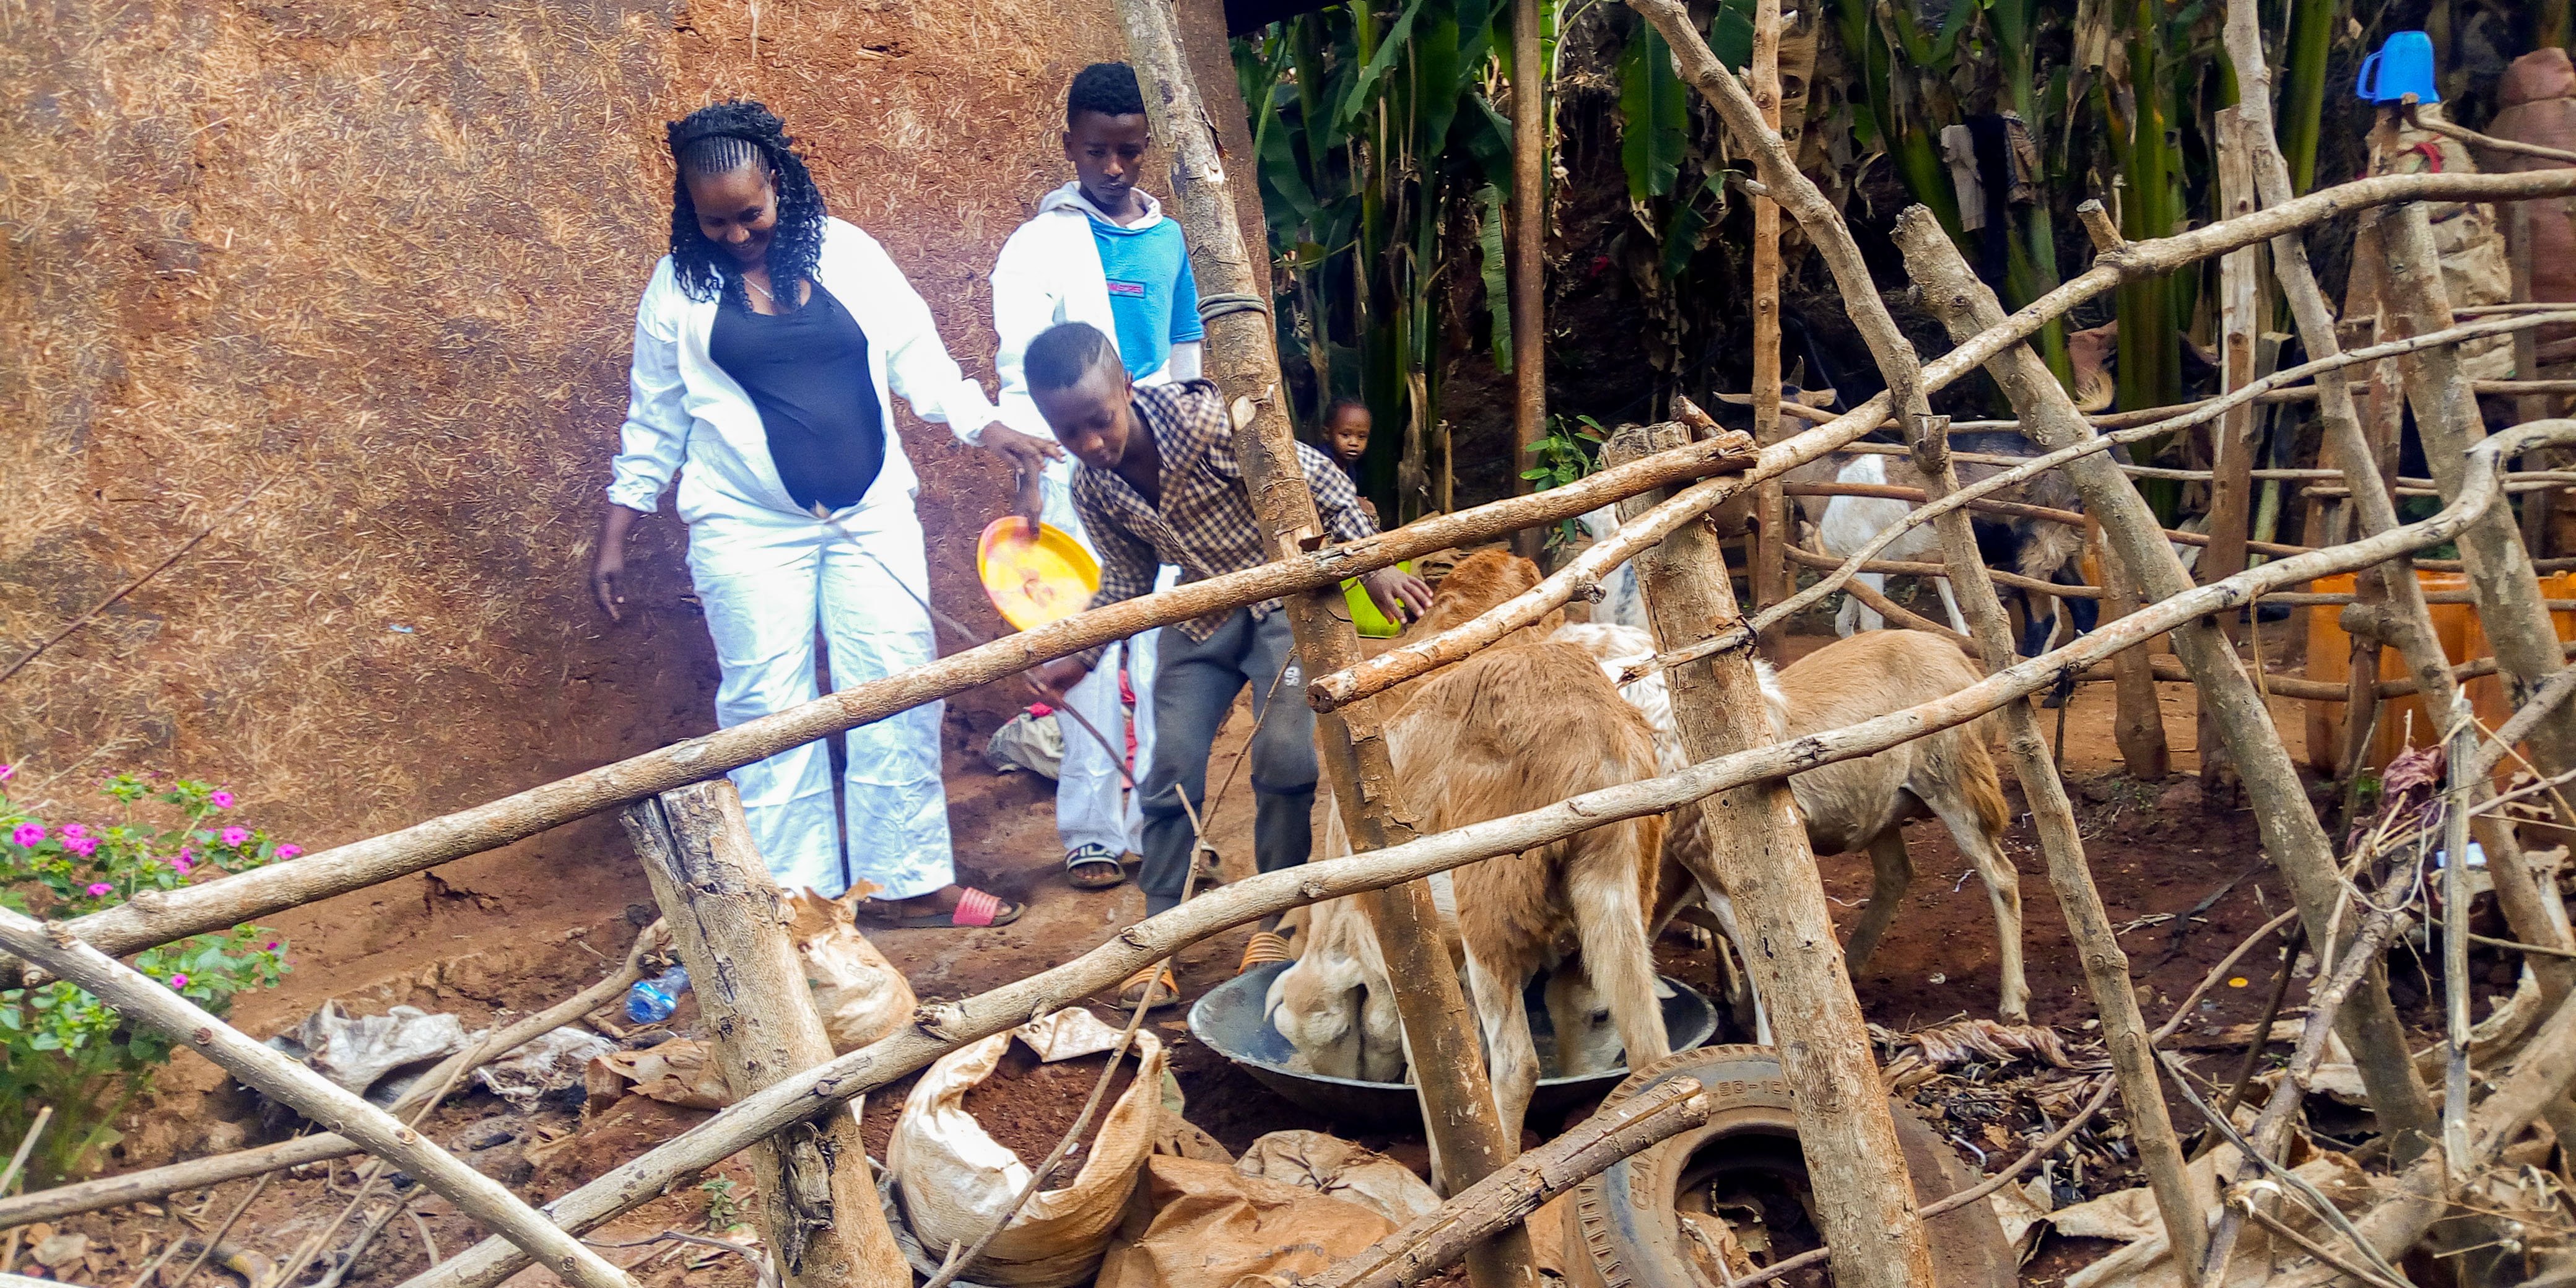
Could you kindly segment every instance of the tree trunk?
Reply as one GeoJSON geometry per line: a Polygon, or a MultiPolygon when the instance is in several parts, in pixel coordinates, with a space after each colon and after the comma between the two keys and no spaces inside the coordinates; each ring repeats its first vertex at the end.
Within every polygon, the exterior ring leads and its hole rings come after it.
{"type": "MultiPolygon", "coordinates": [[[[1511,252],[1506,256],[1515,384],[1514,422],[1518,456],[1513,472],[1515,492],[1526,492],[1531,484],[1519,474],[1536,466],[1535,444],[1546,434],[1544,255],[1547,205],[1549,110],[1540,0],[1513,0],[1511,26],[1514,190],[1510,210],[1511,252]]],[[[1537,558],[1545,530],[1532,527],[1516,535],[1516,546],[1525,557],[1537,558]]]]}
{"type": "MultiPolygon", "coordinates": [[[[1688,848],[1712,866],[1694,874],[1711,894],[1731,898],[1752,942],[1739,945],[1779,1040],[1784,1073],[1791,1086],[1800,1141],[1837,1283],[1849,1288],[1895,1288],[1932,1283],[1930,1252],[1860,1011],[1832,925],[1811,849],[1784,778],[1727,791],[1680,813],[1673,826],[1705,828],[1707,844],[1688,848]]],[[[1734,625],[1740,617],[1716,535],[1706,523],[1685,524],[1635,563],[1660,650],[1677,650],[1734,625]]],[[[1750,650],[1733,650],[1668,670],[1677,733],[1690,760],[1701,761],[1773,741],[1750,650]]],[[[1632,459],[1673,443],[1651,443],[1649,433],[1683,436],[1678,426],[1623,429],[1604,449],[1605,462],[1632,459]]]]}
{"type": "MultiPolygon", "coordinates": [[[[835,1057],[787,930],[782,898],[747,830],[737,792],[730,780],[721,778],[672,790],[628,807],[620,815],[669,925],[707,1024],[717,1065],[736,1100],[830,1061],[835,1057]]],[[[760,1224],[786,1288],[909,1288],[912,1274],[886,1223],[858,1128],[863,1098],[768,1138],[751,1149],[760,1224]]]]}

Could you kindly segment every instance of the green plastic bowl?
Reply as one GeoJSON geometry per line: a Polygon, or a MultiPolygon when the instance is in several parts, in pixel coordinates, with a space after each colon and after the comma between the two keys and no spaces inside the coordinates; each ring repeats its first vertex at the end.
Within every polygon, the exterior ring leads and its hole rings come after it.
{"type": "MultiPolygon", "coordinates": [[[[1342,585],[1356,631],[1361,636],[1373,638],[1391,638],[1401,634],[1403,626],[1391,620],[1377,609],[1358,578],[1344,580],[1342,585]]],[[[1408,573],[1412,571],[1410,561],[1404,561],[1395,566],[1408,573]]]]}

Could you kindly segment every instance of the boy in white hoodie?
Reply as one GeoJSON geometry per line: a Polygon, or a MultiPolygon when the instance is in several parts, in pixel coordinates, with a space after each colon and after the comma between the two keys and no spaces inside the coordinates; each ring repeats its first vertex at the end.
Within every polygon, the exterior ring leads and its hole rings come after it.
{"type": "MultiPolygon", "coordinates": [[[[1037,214],[1007,239],[992,273],[1002,423],[1053,447],[1053,434],[1030,396],[1022,359],[1032,338],[1062,322],[1086,322],[1113,338],[1128,376],[1141,385],[1197,379],[1204,331],[1182,231],[1136,183],[1151,145],[1140,89],[1133,69],[1121,62],[1083,68],[1069,88],[1063,150],[1078,177],[1040,199],[1037,214]]],[[[1121,854],[1141,852],[1143,819],[1137,800],[1122,801],[1121,764],[1080,727],[1068,721],[1057,795],[1057,820],[1069,881],[1079,889],[1107,888],[1122,881],[1121,854]]],[[[1117,663],[1098,667],[1065,695],[1071,705],[1115,742],[1124,723],[1117,663]]],[[[1125,669],[1135,697],[1137,766],[1152,757],[1154,632],[1124,642],[1125,669]]],[[[1091,545],[1071,502],[1072,460],[1059,458],[1043,469],[1044,520],[1091,545]]],[[[1178,569],[1162,568],[1157,588],[1173,585],[1178,569]]]]}

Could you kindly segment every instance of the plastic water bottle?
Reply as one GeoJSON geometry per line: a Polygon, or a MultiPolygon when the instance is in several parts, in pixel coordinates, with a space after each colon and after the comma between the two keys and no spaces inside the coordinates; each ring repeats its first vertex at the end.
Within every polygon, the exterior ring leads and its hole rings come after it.
{"type": "Polygon", "coordinates": [[[625,1001],[625,1012],[632,1021],[643,1024],[656,1023],[669,1019],[676,1009],[677,999],[691,988],[690,979],[684,967],[675,965],[658,978],[639,982],[631,987],[625,1001]]]}

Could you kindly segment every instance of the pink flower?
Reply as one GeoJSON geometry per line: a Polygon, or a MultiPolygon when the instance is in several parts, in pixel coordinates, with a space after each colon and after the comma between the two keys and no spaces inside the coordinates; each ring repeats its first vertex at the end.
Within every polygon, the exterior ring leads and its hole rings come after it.
{"type": "Polygon", "coordinates": [[[66,847],[85,858],[92,856],[97,848],[99,841],[95,838],[79,838],[65,841],[66,847]]]}
{"type": "Polygon", "coordinates": [[[300,856],[304,851],[302,847],[292,844],[279,845],[275,852],[275,857],[280,860],[291,860],[300,856]]]}
{"type": "Polygon", "coordinates": [[[61,829],[60,834],[66,841],[76,841],[86,836],[87,832],[85,825],[75,823],[66,825],[61,829]]]}
{"type": "Polygon", "coordinates": [[[217,809],[231,809],[235,803],[235,796],[227,790],[218,790],[210,794],[209,801],[217,809]]]}
{"type": "Polygon", "coordinates": [[[250,830],[240,826],[232,826],[224,829],[221,834],[221,840],[226,846],[240,847],[250,839],[250,830]]]}
{"type": "Polygon", "coordinates": [[[98,882],[87,886],[87,893],[92,897],[103,897],[113,892],[114,887],[110,883],[98,882]]]}
{"type": "Polygon", "coordinates": [[[175,871],[181,875],[186,875],[191,871],[193,864],[192,860],[188,852],[184,850],[179,854],[171,859],[171,865],[175,871]]]}
{"type": "Polygon", "coordinates": [[[280,941],[269,941],[265,946],[265,951],[274,952],[280,947],[280,941]]]}
{"type": "Polygon", "coordinates": [[[0,763],[0,782],[6,782],[15,776],[15,766],[10,764],[0,763]]]}
{"type": "Polygon", "coordinates": [[[188,976],[183,973],[175,973],[170,979],[170,986],[175,989],[184,989],[188,983],[188,976]]]}
{"type": "Polygon", "coordinates": [[[34,822],[24,822],[17,825],[10,834],[13,842],[23,847],[33,847],[44,839],[47,830],[42,824],[34,822]]]}

